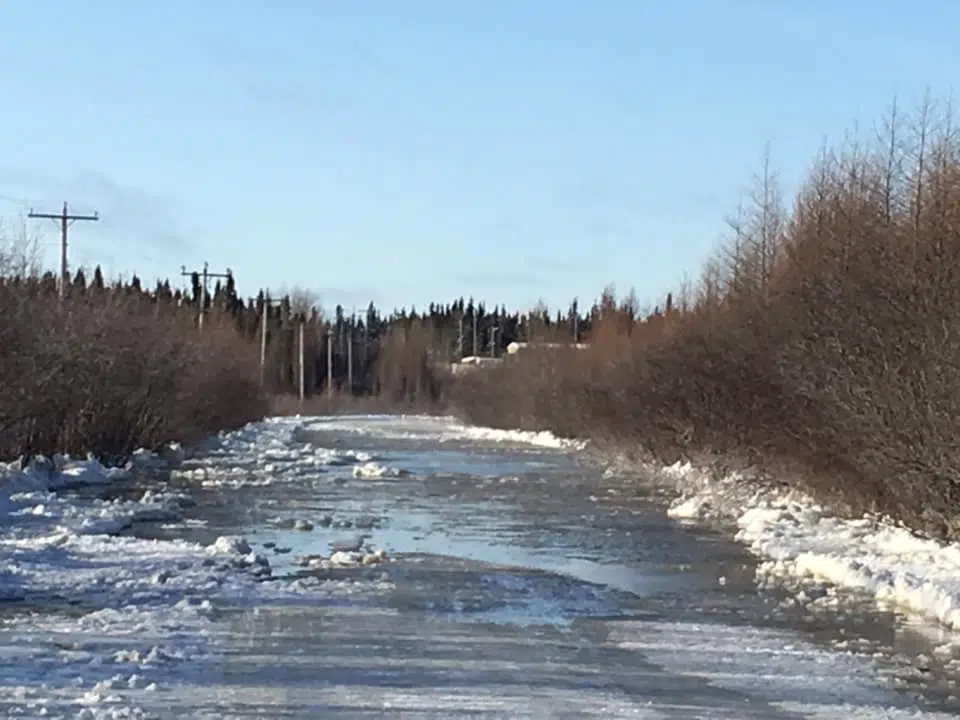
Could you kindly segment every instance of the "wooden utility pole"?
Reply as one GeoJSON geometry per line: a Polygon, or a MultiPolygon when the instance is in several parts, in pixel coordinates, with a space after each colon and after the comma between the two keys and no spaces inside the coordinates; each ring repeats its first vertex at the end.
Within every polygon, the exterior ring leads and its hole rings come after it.
{"type": "Polygon", "coordinates": [[[332,397],[334,388],[333,387],[333,358],[332,327],[328,324],[326,336],[327,340],[327,391],[328,395],[332,397]]]}
{"type": "Polygon", "coordinates": [[[267,342],[267,332],[269,299],[265,295],[261,310],[261,333],[259,379],[261,389],[264,385],[265,379],[265,369],[267,342]]]}
{"type": "Polygon", "coordinates": [[[463,358],[463,317],[463,313],[458,313],[458,325],[457,348],[456,362],[460,362],[463,358]]]}
{"type": "Polygon", "coordinates": [[[574,345],[579,345],[579,305],[578,301],[575,297],[570,307],[570,310],[573,340],[574,345]]]}
{"type": "Polygon", "coordinates": [[[364,321],[364,328],[362,342],[362,359],[364,370],[367,366],[368,356],[369,334],[370,330],[369,325],[369,315],[364,321]]]}
{"type": "MultiPolygon", "coordinates": [[[[225,273],[213,273],[209,271],[209,264],[205,261],[201,272],[196,273],[201,277],[201,294],[198,311],[198,328],[201,332],[203,328],[203,321],[208,293],[208,284],[210,278],[221,278],[228,279],[232,277],[232,273],[229,267],[225,273]]],[[[197,271],[187,271],[186,267],[181,265],[181,275],[191,277],[197,271]]]]}
{"type": "Polygon", "coordinates": [[[354,327],[355,326],[351,322],[347,350],[347,359],[348,391],[352,396],[353,390],[353,377],[354,373],[353,364],[354,327]]]}
{"type": "Polygon", "coordinates": [[[478,340],[478,322],[476,305],[474,305],[471,310],[472,320],[472,354],[475,358],[479,355],[478,340]]]}
{"type": "Polygon", "coordinates": [[[354,387],[353,382],[354,371],[353,362],[353,355],[355,338],[356,320],[356,308],[353,306],[349,326],[349,337],[347,347],[347,364],[348,386],[348,394],[352,396],[354,387]]]}
{"type": "Polygon", "coordinates": [[[299,319],[299,395],[301,406],[305,399],[305,354],[304,335],[305,319],[302,314],[299,319]]]}
{"type": "Polygon", "coordinates": [[[69,214],[68,203],[64,202],[62,212],[58,214],[50,213],[37,213],[31,209],[28,214],[29,218],[49,219],[58,221],[60,225],[61,235],[60,281],[60,298],[63,299],[66,287],[69,282],[68,271],[68,228],[76,221],[90,221],[95,222],[99,220],[99,215],[95,212],[91,215],[69,214]]]}
{"type": "Polygon", "coordinates": [[[274,301],[264,292],[264,298],[261,310],[261,323],[260,364],[260,386],[263,387],[265,380],[265,370],[267,345],[269,309],[274,303],[280,301],[274,301]]]}

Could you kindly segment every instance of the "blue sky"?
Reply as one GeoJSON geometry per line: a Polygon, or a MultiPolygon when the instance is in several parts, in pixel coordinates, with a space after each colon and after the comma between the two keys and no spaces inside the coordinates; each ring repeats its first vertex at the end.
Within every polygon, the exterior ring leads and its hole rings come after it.
{"type": "MultiPolygon", "coordinates": [[[[170,0],[152,3],[115,0],[8,0],[0,4],[0,99],[0,215],[10,227],[28,207],[56,211],[66,199],[76,211],[99,211],[103,220],[72,227],[71,262],[152,280],[209,261],[212,269],[233,268],[241,291],[297,286],[317,292],[323,305],[423,305],[465,294],[525,309],[541,298],[553,306],[594,299],[607,283],[651,301],[699,269],[767,144],[788,188],[801,178],[824,139],[879,119],[896,94],[904,104],[918,101],[927,87],[938,97],[951,95],[960,64],[955,38],[960,6],[955,0],[671,0],[339,0],[170,0]]],[[[31,226],[44,234],[47,263],[56,262],[56,227],[48,221],[31,226]]]]}

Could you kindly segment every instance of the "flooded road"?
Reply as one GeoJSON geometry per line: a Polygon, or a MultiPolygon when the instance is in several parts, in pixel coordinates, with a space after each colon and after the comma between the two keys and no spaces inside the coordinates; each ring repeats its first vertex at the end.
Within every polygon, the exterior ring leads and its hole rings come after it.
{"type": "MultiPolygon", "coordinates": [[[[366,417],[285,421],[286,434],[217,448],[185,462],[172,476],[148,481],[190,497],[176,520],[143,518],[122,533],[143,540],[210,546],[225,536],[240,536],[269,562],[270,576],[259,576],[255,592],[215,597],[194,659],[168,665],[149,698],[139,698],[138,714],[110,714],[101,706],[84,717],[346,718],[351,717],[470,718],[871,718],[946,717],[954,707],[954,679],[940,667],[918,668],[903,659],[904,644],[926,641],[904,630],[902,618],[848,600],[831,612],[814,611],[781,590],[756,588],[754,560],[722,529],[695,528],[672,522],[664,514],[669,498],[652,484],[586,466],[579,455],[545,440],[465,432],[447,419],[366,417]],[[387,561],[347,567],[303,563],[310,556],[330,556],[333,543],[385,550],[387,561]]],[[[186,635],[171,646],[199,641],[186,635]]]]}

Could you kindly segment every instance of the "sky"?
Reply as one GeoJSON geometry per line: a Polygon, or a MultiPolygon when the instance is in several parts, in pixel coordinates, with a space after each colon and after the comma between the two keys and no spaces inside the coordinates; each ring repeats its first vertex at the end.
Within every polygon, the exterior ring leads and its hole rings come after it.
{"type": "Polygon", "coordinates": [[[767,148],[788,193],[801,181],[825,141],[840,141],[847,130],[873,126],[893,102],[915,105],[927,91],[948,98],[960,73],[957,0],[671,0],[276,0],[164,0],[6,0],[0,4],[0,215],[7,233],[40,232],[46,265],[58,262],[57,227],[50,221],[22,220],[28,209],[56,213],[66,200],[74,212],[99,212],[100,222],[78,222],[70,228],[71,266],[102,266],[110,276],[180,279],[181,266],[234,272],[240,293],[298,288],[313,292],[324,307],[408,307],[472,296],[517,310],[541,301],[564,310],[574,297],[587,305],[608,285],[651,303],[700,270],[767,148]]]}

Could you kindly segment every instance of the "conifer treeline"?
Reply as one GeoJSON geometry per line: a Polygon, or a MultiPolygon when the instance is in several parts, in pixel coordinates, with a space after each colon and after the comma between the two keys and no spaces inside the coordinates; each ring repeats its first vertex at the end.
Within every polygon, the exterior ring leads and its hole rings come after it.
{"type": "MultiPolygon", "coordinates": [[[[91,271],[79,269],[64,291],[68,307],[92,309],[126,300],[151,317],[174,317],[197,328],[203,301],[203,330],[231,331],[243,345],[246,362],[261,366],[255,375],[267,395],[298,394],[300,387],[300,341],[302,324],[305,395],[314,397],[331,389],[338,395],[378,396],[388,403],[435,403],[445,395],[448,364],[468,356],[502,357],[510,342],[586,342],[598,320],[614,301],[612,291],[608,291],[585,313],[574,300],[565,311],[552,313],[542,302],[528,312],[509,312],[503,305],[491,307],[479,300],[460,298],[446,304],[432,303],[424,310],[402,308],[386,313],[371,302],[363,313],[349,313],[340,305],[327,315],[295,292],[273,298],[264,290],[246,301],[239,295],[232,274],[204,290],[200,274],[191,273],[186,289],[174,287],[165,279],[148,290],[136,274],[128,280],[106,280],[99,265],[91,271]],[[266,346],[262,346],[265,307],[266,311],[266,346]]],[[[57,296],[57,277],[50,272],[38,277],[5,272],[5,286],[22,285],[50,301],[57,296]]],[[[632,317],[638,317],[637,302],[632,294],[616,307],[632,317]]]]}
{"type": "MultiPolygon", "coordinates": [[[[386,313],[371,302],[363,313],[350,314],[339,304],[330,316],[295,308],[288,295],[268,305],[267,372],[270,390],[283,394],[299,391],[299,324],[304,322],[305,383],[307,395],[328,390],[328,341],[333,390],[358,395],[394,394],[398,400],[416,400],[428,385],[436,385],[436,368],[469,356],[501,357],[511,342],[550,341],[570,342],[589,335],[592,315],[579,316],[575,302],[566,314],[553,314],[541,307],[527,313],[509,312],[504,306],[489,308],[484,303],[462,298],[447,304],[431,303],[426,310],[400,308],[386,313]]],[[[266,298],[262,292],[242,310],[244,331],[251,341],[260,341],[261,310],[266,298]]],[[[431,399],[437,399],[439,391],[435,387],[427,392],[431,399]]]]}
{"type": "MultiPolygon", "coordinates": [[[[205,323],[230,318],[242,337],[259,349],[262,341],[263,309],[267,308],[267,341],[263,373],[265,389],[275,395],[299,392],[300,326],[302,322],[306,395],[326,392],[331,377],[334,391],[358,396],[388,394],[398,401],[437,400],[441,393],[436,368],[469,356],[501,357],[511,342],[586,342],[596,321],[614,296],[609,290],[585,313],[574,300],[565,313],[552,313],[542,302],[529,312],[509,312],[503,305],[490,308],[484,302],[461,298],[447,304],[431,303],[425,311],[402,308],[385,313],[371,302],[363,313],[349,313],[339,304],[329,316],[300,298],[286,294],[275,300],[262,290],[256,297],[244,300],[239,296],[232,274],[204,293],[199,273],[191,274],[188,289],[172,288],[168,280],[160,282],[149,292],[135,275],[125,284],[115,280],[108,286],[98,265],[88,281],[83,270],[77,272],[67,293],[71,298],[83,293],[138,293],[157,306],[193,310],[197,315],[203,298],[205,323]],[[328,359],[333,361],[328,375],[328,359]]],[[[636,300],[631,297],[619,305],[624,312],[637,316],[636,300]]],[[[55,277],[49,273],[41,279],[52,292],[56,286],[55,277]]]]}

